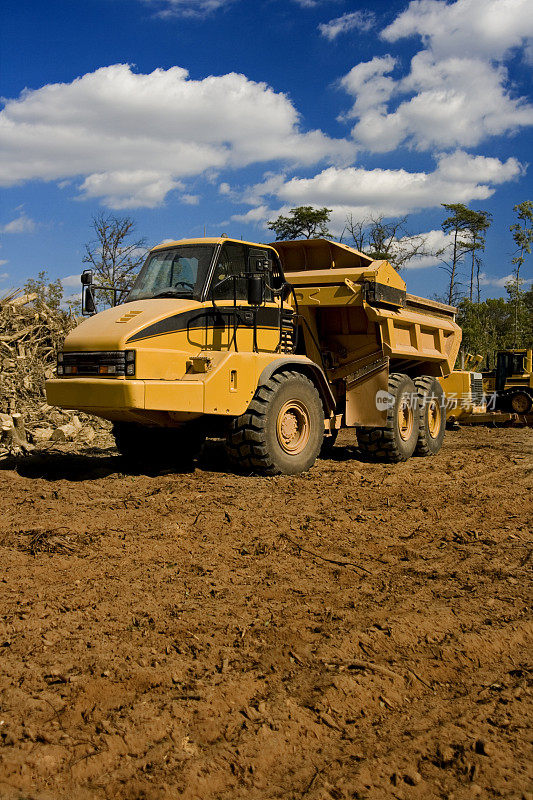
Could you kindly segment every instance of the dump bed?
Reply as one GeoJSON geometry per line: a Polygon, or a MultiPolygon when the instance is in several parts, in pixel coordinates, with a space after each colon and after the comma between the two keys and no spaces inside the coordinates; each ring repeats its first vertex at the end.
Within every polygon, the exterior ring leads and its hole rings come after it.
{"type": "Polygon", "coordinates": [[[323,239],[317,240],[278,242],[272,245],[280,256],[287,279],[294,287],[298,310],[304,321],[302,332],[306,339],[306,348],[319,363],[326,361],[334,378],[345,366],[380,353],[390,361],[390,371],[398,370],[415,376],[425,374],[437,376],[446,375],[453,369],[461,341],[461,331],[455,320],[456,309],[446,304],[407,294],[405,281],[387,260],[376,261],[351,247],[323,239]]]}

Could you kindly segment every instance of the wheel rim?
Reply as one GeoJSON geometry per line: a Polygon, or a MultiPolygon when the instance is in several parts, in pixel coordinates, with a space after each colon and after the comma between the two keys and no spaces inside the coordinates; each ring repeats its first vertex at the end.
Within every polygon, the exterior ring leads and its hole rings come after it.
{"type": "Polygon", "coordinates": [[[526,413],[528,409],[530,401],[526,394],[522,393],[518,393],[513,396],[511,401],[511,405],[514,411],[518,413],[526,413]]]}
{"type": "Polygon", "coordinates": [[[441,426],[441,410],[439,402],[435,399],[432,399],[428,405],[427,413],[428,425],[428,429],[430,436],[434,439],[438,438],[441,426]]]}
{"type": "Polygon", "coordinates": [[[277,438],[280,446],[284,452],[290,455],[296,455],[302,452],[309,440],[310,436],[310,422],[309,413],[304,404],[297,400],[290,400],[283,405],[278,415],[276,428],[277,438]]]}
{"type": "Polygon", "coordinates": [[[398,411],[398,423],[399,435],[403,441],[408,441],[412,434],[414,423],[414,416],[412,407],[407,397],[403,397],[401,400],[398,411]]]}

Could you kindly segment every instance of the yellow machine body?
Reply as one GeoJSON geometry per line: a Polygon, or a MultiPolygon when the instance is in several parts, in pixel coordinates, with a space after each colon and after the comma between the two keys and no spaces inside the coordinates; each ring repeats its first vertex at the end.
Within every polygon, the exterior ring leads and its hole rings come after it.
{"type": "Polygon", "coordinates": [[[46,382],[47,400],[52,405],[86,411],[114,421],[128,421],[160,426],[177,426],[201,416],[236,417],[245,412],[259,385],[277,370],[289,365],[308,376],[317,386],[323,403],[326,428],[359,425],[380,425],[385,415],[375,404],[376,390],[386,389],[389,372],[400,371],[412,375],[446,376],[452,371],[461,339],[454,308],[407,294],[404,281],[387,261],[375,261],[351,248],[325,240],[295,241],[265,245],[221,238],[184,240],[158,245],[149,255],[181,246],[210,245],[214,248],[213,277],[217,272],[217,260],[228,245],[246,247],[248,253],[260,253],[292,288],[291,296],[275,293],[253,308],[246,299],[221,300],[167,297],[134,299],[91,316],[74,329],[66,339],[62,356],[71,363],[70,372],[46,382]],[[122,359],[121,374],[111,374],[103,363],[125,355],[134,359],[134,374],[126,374],[122,359]],[[83,374],[90,367],[94,374],[83,374]]]}
{"type": "Polygon", "coordinates": [[[487,410],[483,389],[482,373],[466,370],[455,370],[448,375],[439,379],[446,398],[446,417],[448,421],[465,419],[473,414],[484,414],[487,410]]]}

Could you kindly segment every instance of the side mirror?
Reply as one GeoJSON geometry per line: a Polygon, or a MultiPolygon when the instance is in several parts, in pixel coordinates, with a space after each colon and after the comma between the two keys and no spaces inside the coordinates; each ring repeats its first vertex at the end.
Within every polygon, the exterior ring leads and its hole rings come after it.
{"type": "Polygon", "coordinates": [[[262,276],[258,275],[249,275],[247,281],[247,301],[250,306],[259,306],[263,304],[264,300],[264,281],[262,276]]]}
{"type": "Polygon", "coordinates": [[[89,269],[82,271],[81,278],[82,287],[83,286],[92,285],[93,283],[93,271],[89,269]]]}
{"type": "Polygon", "coordinates": [[[88,315],[92,315],[96,313],[96,306],[95,302],[94,289],[92,285],[88,284],[84,284],[82,291],[82,314],[86,316],[88,315]]]}

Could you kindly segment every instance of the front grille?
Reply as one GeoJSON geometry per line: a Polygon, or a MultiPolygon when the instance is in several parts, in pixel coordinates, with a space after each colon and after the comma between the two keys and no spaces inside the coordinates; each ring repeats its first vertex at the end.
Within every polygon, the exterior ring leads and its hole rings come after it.
{"type": "Polygon", "coordinates": [[[482,377],[480,373],[470,373],[470,388],[472,403],[475,406],[482,405],[483,401],[483,390],[482,377]]]}
{"type": "Polygon", "coordinates": [[[64,375],[74,374],[80,376],[97,376],[106,377],[116,375],[120,375],[124,376],[126,373],[126,351],[99,351],[97,352],[64,352],[60,363],[63,367],[64,375]]]}

